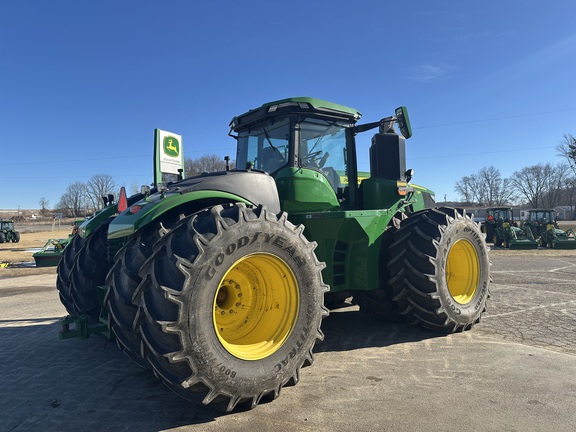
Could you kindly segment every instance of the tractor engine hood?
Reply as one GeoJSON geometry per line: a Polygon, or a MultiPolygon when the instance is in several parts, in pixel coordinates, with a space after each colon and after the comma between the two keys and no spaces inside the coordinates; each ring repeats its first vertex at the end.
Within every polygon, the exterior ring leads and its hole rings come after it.
{"type": "Polygon", "coordinates": [[[113,239],[131,235],[141,228],[170,210],[201,200],[209,206],[211,201],[215,203],[230,202],[240,202],[250,205],[265,205],[270,212],[277,214],[281,211],[278,193],[274,179],[265,172],[257,170],[232,170],[221,172],[209,173],[183,180],[172,184],[164,191],[155,193],[133,204],[127,209],[118,215],[110,224],[108,232],[108,238],[113,239]]]}

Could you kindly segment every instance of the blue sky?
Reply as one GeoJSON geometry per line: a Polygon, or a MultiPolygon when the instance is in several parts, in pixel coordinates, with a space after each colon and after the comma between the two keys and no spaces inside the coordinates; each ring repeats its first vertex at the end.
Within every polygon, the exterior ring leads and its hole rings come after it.
{"type": "MultiPolygon", "coordinates": [[[[227,136],[230,118],[272,100],[294,96],[311,96],[354,107],[363,113],[362,122],[378,121],[403,104],[409,108],[414,135],[407,143],[408,166],[416,170],[413,181],[435,190],[438,200],[455,199],[454,184],[464,176],[476,173],[483,167],[495,165],[505,178],[521,168],[543,162],[560,162],[555,149],[565,133],[576,135],[576,3],[570,0],[545,2],[523,0],[471,2],[461,1],[347,1],[335,0],[249,1],[32,1],[0,2],[0,149],[1,209],[38,208],[42,196],[54,207],[70,182],[87,180],[94,174],[111,174],[118,185],[140,185],[152,182],[152,148],[154,127],[182,134],[186,156],[196,158],[208,153],[234,156],[235,141],[227,136]]],[[[369,170],[368,151],[371,135],[367,132],[358,138],[359,169],[369,170]]]]}

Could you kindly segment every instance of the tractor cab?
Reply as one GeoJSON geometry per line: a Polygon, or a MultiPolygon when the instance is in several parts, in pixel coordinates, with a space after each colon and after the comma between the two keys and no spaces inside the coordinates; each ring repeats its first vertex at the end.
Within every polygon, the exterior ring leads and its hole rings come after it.
{"type": "Polygon", "coordinates": [[[495,233],[495,228],[501,228],[503,224],[515,226],[515,222],[513,220],[513,216],[512,209],[508,207],[495,207],[491,208],[487,208],[485,211],[486,214],[484,223],[483,223],[481,228],[483,232],[487,234],[487,238],[490,242],[492,240],[495,233]]]}
{"type": "Polygon", "coordinates": [[[557,225],[557,221],[556,214],[555,210],[551,209],[535,209],[528,211],[528,222],[529,222],[535,225],[543,225],[552,224],[557,225]]]}
{"type": "Polygon", "coordinates": [[[264,171],[274,177],[284,210],[307,209],[327,210],[341,207],[341,202],[349,206],[356,202],[357,176],[353,127],[362,114],[355,109],[311,98],[292,98],[269,103],[234,118],[230,124],[231,130],[230,135],[237,139],[236,167],[264,171]]]}
{"type": "Polygon", "coordinates": [[[19,242],[20,238],[19,232],[15,231],[14,226],[14,222],[11,220],[0,220],[0,243],[9,242],[15,242],[13,243],[19,242]]]}
{"type": "Polygon", "coordinates": [[[13,221],[9,220],[7,221],[0,221],[0,230],[6,230],[13,231],[14,229],[14,225],[13,221]]]}
{"type": "Polygon", "coordinates": [[[550,229],[554,229],[558,228],[555,210],[551,209],[532,209],[528,211],[528,215],[524,225],[529,228],[532,232],[535,238],[541,237],[542,233],[550,229]]]}
{"type": "Polygon", "coordinates": [[[542,247],[546,247],[562,249],[576,249],[576,235],[572,229],[563,230],[559,226],[557,220],[555,209],[533,209],[528,211],[528,217],[525,222],[525,226],[530,229],[535,237],[539,237],[539,242],[542,247]]]}
{"type": "Polygon", "coordinates": [[[511,208],[490,208],[486,210],[486,221],[493,223],[513,222],[513,214],[511,208]]]}
{"type": "Polygon", "coordinates": [[[410,125],[405,107],[397,109],[395,115],[374,123],[355,126],[362,114],[355,109],[314,98],[300,97],[271,102],[233,118],[230,124],[230,136],[237,139],[236,167],[264,171],[274,178],[283,210],[292,212],[325,211],[345,209],[388,208],[405,195],[418,195],[421,202],[425,199],[428,205],[433,203],[432,192],[419,187],[416,194],[408,184],[413,170],[406,170],[405,155],[405,139],[411,136],[410,125]],[[355,134],[379,127],[379,132],[374,136],[370,154],[371,173],[363,174],[360,182],[357,168],[355,134]],[[398,123],[402,136],[394,130],[393,125],[398,123]]]}

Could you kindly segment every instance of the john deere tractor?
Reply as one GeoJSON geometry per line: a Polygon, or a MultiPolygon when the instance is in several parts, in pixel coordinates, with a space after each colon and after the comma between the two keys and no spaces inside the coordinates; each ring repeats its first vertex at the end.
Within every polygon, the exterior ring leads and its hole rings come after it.
{"type": "Polygon", "coordinates": [[[322,339],[321,320],[328,315],[328,307],[352,296],[361,309],[392,319],[407,318],[442,333],[466,331],[479,322],[489,295],[489,262],[484,237],[475,221],[462,209],[434,208],[433,192],[410,182],[414,171],[405,168],[405,139],[412,135],[406,108],[402,107],[381,121],[357,125],[361,113],[355,109],[317,99],[302,97],[270,102],[231,119],[230,136],[237,141],[236,168],[202,175],[167,184],[158,181],[155,192],[144,188],[142,196],[119,200],[80,227],[78,239],[72,242],[58,269],[58,290],[71,316],[66,324],[85,318],[90,328],[111,329],[121,349],[139,364],[152,369],[173,390],[185,397],[204,392],[204,403],[224,402],[228,411],[240,403],[252,408],[264,399],[276,398],[284,385],[298,382],[301,366],[312,363],[315,342],[322,339]],[[369,178],[358,178],[355,136],[372,129],[369,178]]]}
{"type": "Polygon", "coordinates": [[[542,247],[546,247],[560,249],[576,249],[576,235],[572,229],[564,230],[560,229],[557,221],[555,209],[529,209],[527,219],[523,225],[528,229],[530,229],[535,237],[539,238],[539,242],[542,247]]]}
{"type": "Polygon", "coordinates": [[[486,209],[486,218],[481,228],[482,232],[486,233],[486,238],[493,241],[494,245],[499,247],[501,246],[511,249],[536,249],[539,243],[535,240],[531,231],[525,227],[518,227],[518,225],[513,219],[512,209],[508,207],[494,207],[486,209]]]}
{"type": "Polygon", "coordinates": [[[14,229],[14,222],[11,220],[0,220],[0,243],[8,242],[12,242],[16,243],[20,241],[20,236],[19,232],[14,229]]]}

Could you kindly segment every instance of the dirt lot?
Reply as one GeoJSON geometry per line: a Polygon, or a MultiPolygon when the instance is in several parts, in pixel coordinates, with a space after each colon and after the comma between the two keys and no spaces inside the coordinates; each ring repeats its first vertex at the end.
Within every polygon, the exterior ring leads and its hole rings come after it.
{"type": "Polygon", "coordinates": [[[415,431],[439,432],[480,431],[575,432],[576,427],[576,257],[573,251],[519,251],[495,250],[492,254],[492,297],[481,323],[469,332],[445,335],[399,323],[386,323],[351,306],[333,310],[321,325],[326,338],[315,346],[313,366],[302,369],[300,384],[283,388],[279,399],[247,411],[240,410],[226,415],[219,406],[201,406],[202,395],[190,402],[180,398],[159,382],[152,374],[132,362],[112,343],[98,336],[83,340],[58,340],[59,319],[66,314],[55,288],[56,274],[0,279],[0,402],[1,432],[48,431],[66,432],[107,430],[153,432],[166,430],[183,432],[214,431],[354,431],[358,432],[415,431]]]}
{"type": "Polygon", "coordinates": [[[49,230],[30,232],[20,231],[21,237],[19,243],[0,243],[0,262],[4,263],[7,262],[11,264],[6,267],[0,267],[0,278],[12,277],[30,275],[55,273],[55,267],[36,268],[34,265],[33,253],[39,248],[43,247],[48,240],[54,238],[67,238],[71,230],[67,226],[66,229],[56,230],[49,230]],[[25,267],[24,263],[29,263],[25,267]]]}

